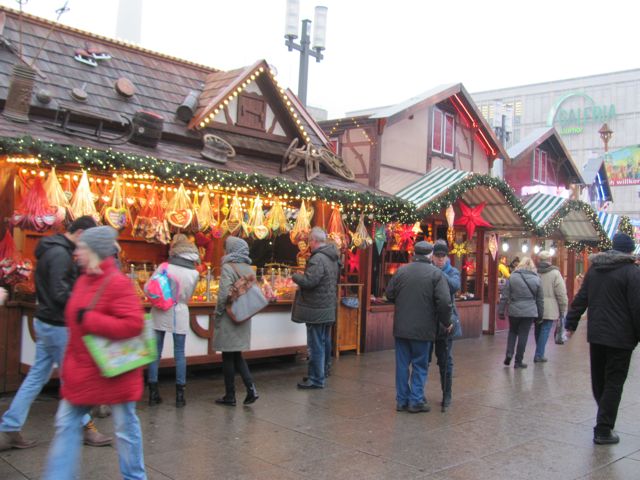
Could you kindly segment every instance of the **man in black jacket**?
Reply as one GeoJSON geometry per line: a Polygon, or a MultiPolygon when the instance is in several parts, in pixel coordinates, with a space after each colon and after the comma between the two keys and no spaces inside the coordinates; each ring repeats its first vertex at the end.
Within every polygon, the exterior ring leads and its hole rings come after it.
{"type": "Polygon", "coordinates": [[[578,293],[574,299],[566,319],[567,336],[570,336],[576,329],[581,316],[588,307],[587,339],[590,344],[591,374],[593,394],[598,406],[597,420],[593,440],[595,444],[614,444],[619,442],[619,436],[613,432],[624,384],[628,373],[632,353],[638,343],[640,332],[640,269],[635,263],[635,257],[631,254],[635,247],[634,241],[627,234],[617,233],[613,239],[613,250],[591,256],[591,266],[578,293]]]}
{"type": "Polygon", "coordinates": [[[391,279],[386,291],[386,298],[395,304],[393,334],[395,338],[396,370],[397,411],[408,411],[412,413],[427,412],[431,409],[424,399],[424,388],[426,380],[428,359],[431,346],[436,337],[439,321],[449,333],[453,325],[451,321],[451,296],[446,278],[440,269],[431,264],[432,244],[424,241],[415,243],[413,262],[400,268],[391,279]],[[409,379],[409,367],[412,373],[409,379]]]}
{"type": "Polygon", "coordinates": [[[331,327],[336,322],[337,287],[340,270],[338,252],[334,245],[326,243],[326,234],[324,230],[315,226],[311,231],[309,237],[309,246],[312,253],[306,265],[304,274],[297,273],[292,276],[292,280],[299,286],[294,302],[292,314],[292,320],[297,323],[305,323],[307,328],[307,340],[309,355],[308,377],[296,385],[301,389],[312,389],[323,388],[328,372],[331,353],[331,327]]]}
{"type": "MultiPolygon", "coordinates": [[[[38,244],[35,252],[37,261],[35,279],[37,304],[34,321],[34,327],[36,335],[36,349],[35,360],[14,398],[9,408],[4,414],[0,423],[0,450],[11,448],[24,449],[34,447],[37,442],[23,438],[21,431],[26,420],[32,403],[49,380],[55,363],[60,371],[68,336],[64,315],[64,309],[78,275],[78,270],[73,257],[76,242],[85,230],[96,226],[95,220],[89,216],[83,216],[73,222],[66,233],[43,237],[38,244]]],[[[85,426],[84,435],[85,444],[96,446],[109,445],[113,439],[99,433],[88,415],[82,420],[85,426]]]]}

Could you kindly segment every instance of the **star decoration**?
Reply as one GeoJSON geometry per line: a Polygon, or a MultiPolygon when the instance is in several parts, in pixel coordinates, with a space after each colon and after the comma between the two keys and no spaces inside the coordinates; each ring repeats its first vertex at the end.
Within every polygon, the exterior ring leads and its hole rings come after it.
{"type": "Polygon", "coordinates": [[[461,200],[459,200],[459,205],[461,212],[461,217],[455,221],[455,226],[465,226],[467,233],[467,240],[471,239],[477,227],[492,227],[491,224],[481,217],[482,212],[486,205],[485,201],[474,207],[471,207],[461,200]]]}
{"type": "Polygon", "coordinates": [[[383,247],[387,240],[386,226],[380,225],[375,229],[374,239],[378,253],[381,254],[383,247]]]}
{"type": "Polygon", "coordinates": [[[348,249],[347,256],[347,269],[349,273],[358,273],[360,268],[360,250],[356,250],[355,253],[348,249]]]}
{"type": "Polygon", "coordinates": [[[412,246],[415,235],[413,229],[413,225],[401,225],[398,230],[399,238],[398,244],[402,247],[408,247],[412,246]]]}

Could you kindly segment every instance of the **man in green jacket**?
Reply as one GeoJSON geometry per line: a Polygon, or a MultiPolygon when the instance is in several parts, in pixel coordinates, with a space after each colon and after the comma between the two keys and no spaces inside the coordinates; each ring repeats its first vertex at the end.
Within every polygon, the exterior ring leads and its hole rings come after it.
{"type": "Polygon", "coordinates": [[[304,274],[295,273],[292,277],[293,281],[299,286],[293,306],[292,320],[297,323],[305,323],[307,328],[307,341],[309,357],[308,372],[308,377],[296,385],[301,389],[316,389],[324,387],[331,355],[331,328],[336,320],[337,286],[339,275],[339,261],[338,252],[335,246],[326,243],[327,237],[325,231],[317,226],[310,231],[309,244],[312,253],[306,265],[304,274]]]}

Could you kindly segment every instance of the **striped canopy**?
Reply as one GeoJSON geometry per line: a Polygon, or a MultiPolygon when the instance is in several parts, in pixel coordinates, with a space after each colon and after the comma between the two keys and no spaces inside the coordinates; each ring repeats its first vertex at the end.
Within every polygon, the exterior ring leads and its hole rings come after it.
{"type": "Polygon", "coordinates": [[[619,215],[613,214],[608,213],[600,211],[597,215],[600,222],[609,239],[613,239],[613,237],[617,231],[620,221],[619,215]]]}
{"type": "Polygon", "coordinates": [[[635,248],[633,253],[636,255],[640,255],[640,244],[636,244],[636,248],[635,248]]]}
{"type": "MultiPolygon", "coordinates": [[[[597,241],[599,238],[596,228],[591,219],[581,209],[570,209],[566,215],[560,219],[559,231],[566,240],[573,241],[597,241]]],[[[569,200],[559,196],[541,193],[536,193],[525,202],[525,209],[530,215],[538,228],[544,228],[547,223],[554,218],[558,212],[569,200]]]]}
{"type": "Polygon", "coordinates": [[[530,215],[532,219],[538,227],[542,227],[552,218],[565,202],[565,198],[559,196],[541,193],[536,193],[526,201],[525,208],[530,215]]]}
{"type": "Polygon", "coordinates": [[[471,174],[471,172],[449,169],[439,167],[434,169],[413,183],[396,193],[399,198],[412,202],[417,205],[418,209],[423,207],[429,202],[440,195],[445,192],[454,185],[471,174]]]}

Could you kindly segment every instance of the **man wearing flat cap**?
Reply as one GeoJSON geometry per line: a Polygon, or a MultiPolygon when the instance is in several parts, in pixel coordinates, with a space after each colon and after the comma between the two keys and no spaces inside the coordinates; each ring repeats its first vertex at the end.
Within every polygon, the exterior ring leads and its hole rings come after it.
{"type": "Polygon", "coordinates": [[[395,338],[397,411],[407,411],[411,413],[427,412],[431,409],[425,401],[424,390],[426,380],[429,351],[436,337],[439,321],[446,329],[451,327],[451,298],[447,281],[442,271],[431,263],[431,256],[433,252],[433,245],[425,241],[415,243],[413,261],[399,269],[391,279],[386,291],[386,298],[395,305],[393,332],[395,338]]]}

